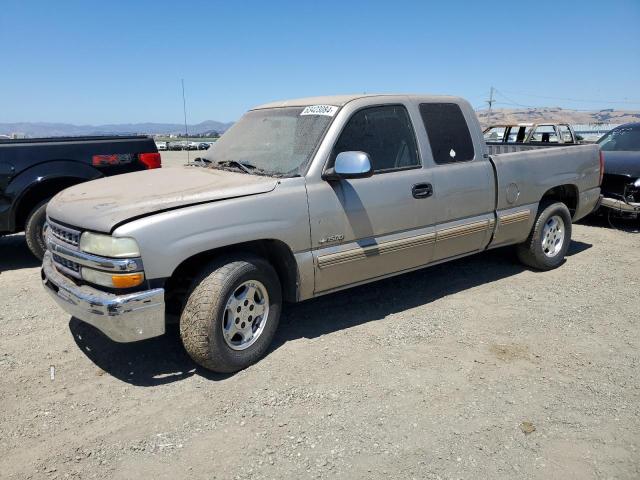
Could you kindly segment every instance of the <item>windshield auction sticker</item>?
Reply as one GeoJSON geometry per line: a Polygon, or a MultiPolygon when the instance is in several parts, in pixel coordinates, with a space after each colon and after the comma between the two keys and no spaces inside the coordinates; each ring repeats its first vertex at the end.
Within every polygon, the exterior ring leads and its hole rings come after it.
{"type": "Polygon", "coordinates": [[[326,105],[311,105],[313,106],[308,106],[302,111],[300,115],[315,115],[334,116],[338,110],[338,106],[326,105]]]}

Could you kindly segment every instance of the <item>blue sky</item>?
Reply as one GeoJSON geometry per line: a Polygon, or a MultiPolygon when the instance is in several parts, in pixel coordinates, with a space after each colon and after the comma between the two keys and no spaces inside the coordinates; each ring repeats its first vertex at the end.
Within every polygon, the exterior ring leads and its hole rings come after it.
{"type": "Polygon", "coordinates": [[[250,106],[272,100],[313,95],[366,92],[403,92],[453,94],[467,97],[474,106],[481,106],[493,84],[498,90],[499,107],[511,107],[505,103],[585,109],[620,108],[640,111],[640,0],[578,1],[392,1],[224,1],[55,1],[3,0],[0,10],[0,43],[2,50],[2,70],[0,74],[0,122],[45,121],[77,123],[182,122],[181,78],[185,79],[189,123],[210,119],[226,121],[235,120],[250,106]]]}

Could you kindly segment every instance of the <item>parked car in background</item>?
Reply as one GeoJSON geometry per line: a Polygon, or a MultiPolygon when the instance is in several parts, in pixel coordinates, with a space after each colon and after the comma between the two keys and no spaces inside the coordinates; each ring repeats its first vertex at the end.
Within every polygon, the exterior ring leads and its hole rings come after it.
{"type": "Polygon", "coordinates": [[[0,235],[24,231],[29,248],[36,257],[42,259],[45,247],[43,232],[47,202],[55,195],[69,186],[106,176],[157,168],[161,167],[161,160],[153,139],[146,136],[115,136],[111,137],[82,137],[0,140],[0,235]]]}
{"type": "Polygon", "coordinates": [[[497,247],[515,244],[522,263],[545,271],[561,265],[571,241],[572,223],[590,213],[599,200],[602,167],[597,144],[489,156],[476,115],[468,102],[456,97],[389,95],[348,95],[291,100],[259,106],[245,115],[206,152],[198,165],[125,176],[73,187],[56,196],[46,210],[51,227],[42,274],[44,287],[63,309],[122,343],[163,335],[167,318],[179,318],[181,339],[188,353],[199,364],[214,371],[231,372],[247,367],[267,352],[277,328],[283,301],[296,302],[497,247]]]}
{"type": "Polygon", "coordinates": [[[598,140],[604,159],[604,176],[602,186],[602,192],[604,196],[601,206],[620,216],[636,218],[640,215],[640,122],[638,123],[630,123],[619,126],[606,134],[598,140]]]}
{"type": "Polygon", "coordinates": [[[156,146],[159,151],[166,151],[167,149],[167,142],[163,141],[156,141],[156,146]]]}
{"type": "Polygon", "coordinates": [[[485,141],[489,145],[493,147],[489,149],[493,153],[504,153],[512,151],[519,151],[550,146],[556,146],[560,145],[565,146],[578,144],[579,141],[572,127],[568,124],[538,123],[519,123],[521,124],[493,125],[485,129],[483,133],[485,141]]]}
{"type": "Polygon", "coordinates": [[[201,142],[198,146],[198,150],[205,150],[209,149],[210,145],[209,143],[201,142]]]}
{"type": "Polygon", "coordinates": [[[195,142],[187,141],[179,141],[177,142],[171,142],[169,145],[169,150],[198,150],[199,148],[199,144],[195,142]]]}

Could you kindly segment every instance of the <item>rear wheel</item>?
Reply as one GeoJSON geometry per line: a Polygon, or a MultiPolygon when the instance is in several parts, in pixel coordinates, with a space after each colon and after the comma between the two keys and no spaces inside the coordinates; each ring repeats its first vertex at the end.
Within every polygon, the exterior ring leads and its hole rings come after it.
{"type": "Polygon", "coordinates": [[[551,204],[541,205],[535,222],[528,239],[517,247],[517,253],[521,262],[530,267],[541,270],[549,270],[557,267],[563,262],[571,240],[572,225],[570,212],[565,204],[560,202],[556,202],[551,204]]]}
{"type": "Polygon", "coordinates": [[[194,283],[180,319],[180,334],[185,348],[196,363],[212,371],[227,373],[238,371],[258,361],[266,352],[271,343],[278,325],[282,301],[280,283],[276,273],[269,263],[257,257],[247,257],[230,260],[211,263],[194,283]]]}
{"type": "Polygon", "coordinates": [[[49,199],[48,199],[41,202],[32,209],[27,218],[25,225],[25,236],[28,247],[35,257],[42,261],[46,248],[46,245],[44,236],[45,232],[44,227],[46,220],[46,209],[49,199]]]}

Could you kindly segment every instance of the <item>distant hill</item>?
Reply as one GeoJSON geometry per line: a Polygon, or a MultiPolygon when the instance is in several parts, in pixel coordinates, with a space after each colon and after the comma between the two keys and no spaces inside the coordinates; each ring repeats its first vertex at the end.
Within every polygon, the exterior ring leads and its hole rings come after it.
{"type": "Polygon", "coordinates": [[[528,123],[550,122],[557,123],[582,124],[619,124],[640,121],[640,112],[634,111],[626,111],[610,109],[595,111],[580,111],[567,109],[563,109],[558,107],[545,107],[541,108],[499,109],[493,109],[490,120],[488,117],[488,111],[484,110],[476,111],[481,123],[485,128],[489,124],[528,123]]]}
{"type": "MultiPolygon", "coordinates": [[[[489,120],[487,110],[476,111],[483,127],[489,124],[551,122],[557,123],[564,122],[572,124],[618,124],[632,122],[640,122],[640,112],[609,109],[596,111],[581,111],[551,107],[539,108],[501,109],[494,109],[489,120]]],[[[0,135],[21,134],[30,137],[101,135],[149,134],[153,135],[166,134],[184,134],[184,125],[175,123],[146,123],[95,125],[77,125],[61,123],[31,122],[24,123],[0,123],[0,135]]],[[[188,126],[189,134],[202,134],[213,132],[224,133],[234,122],[227,123],[210,120],[188,126]]]]}
{"type": "MultiPolygon", "coordinates": [[[[78,136],[85,135],[115,135],[138,134],[177,134],[184,133],[184,124],[162,123],[109,124],[105,125],[77,125],[62,123],[32,122],[22,123],[0,123],[0,135],[10,135],[15,133],[31,137],[78,136]]],[[[221,133],[227,130],[234,122],[225,123],[212,120],[208,120],[197,124],[187,126],[190,134],[200,134],[215,131],[221,133]]]]}

